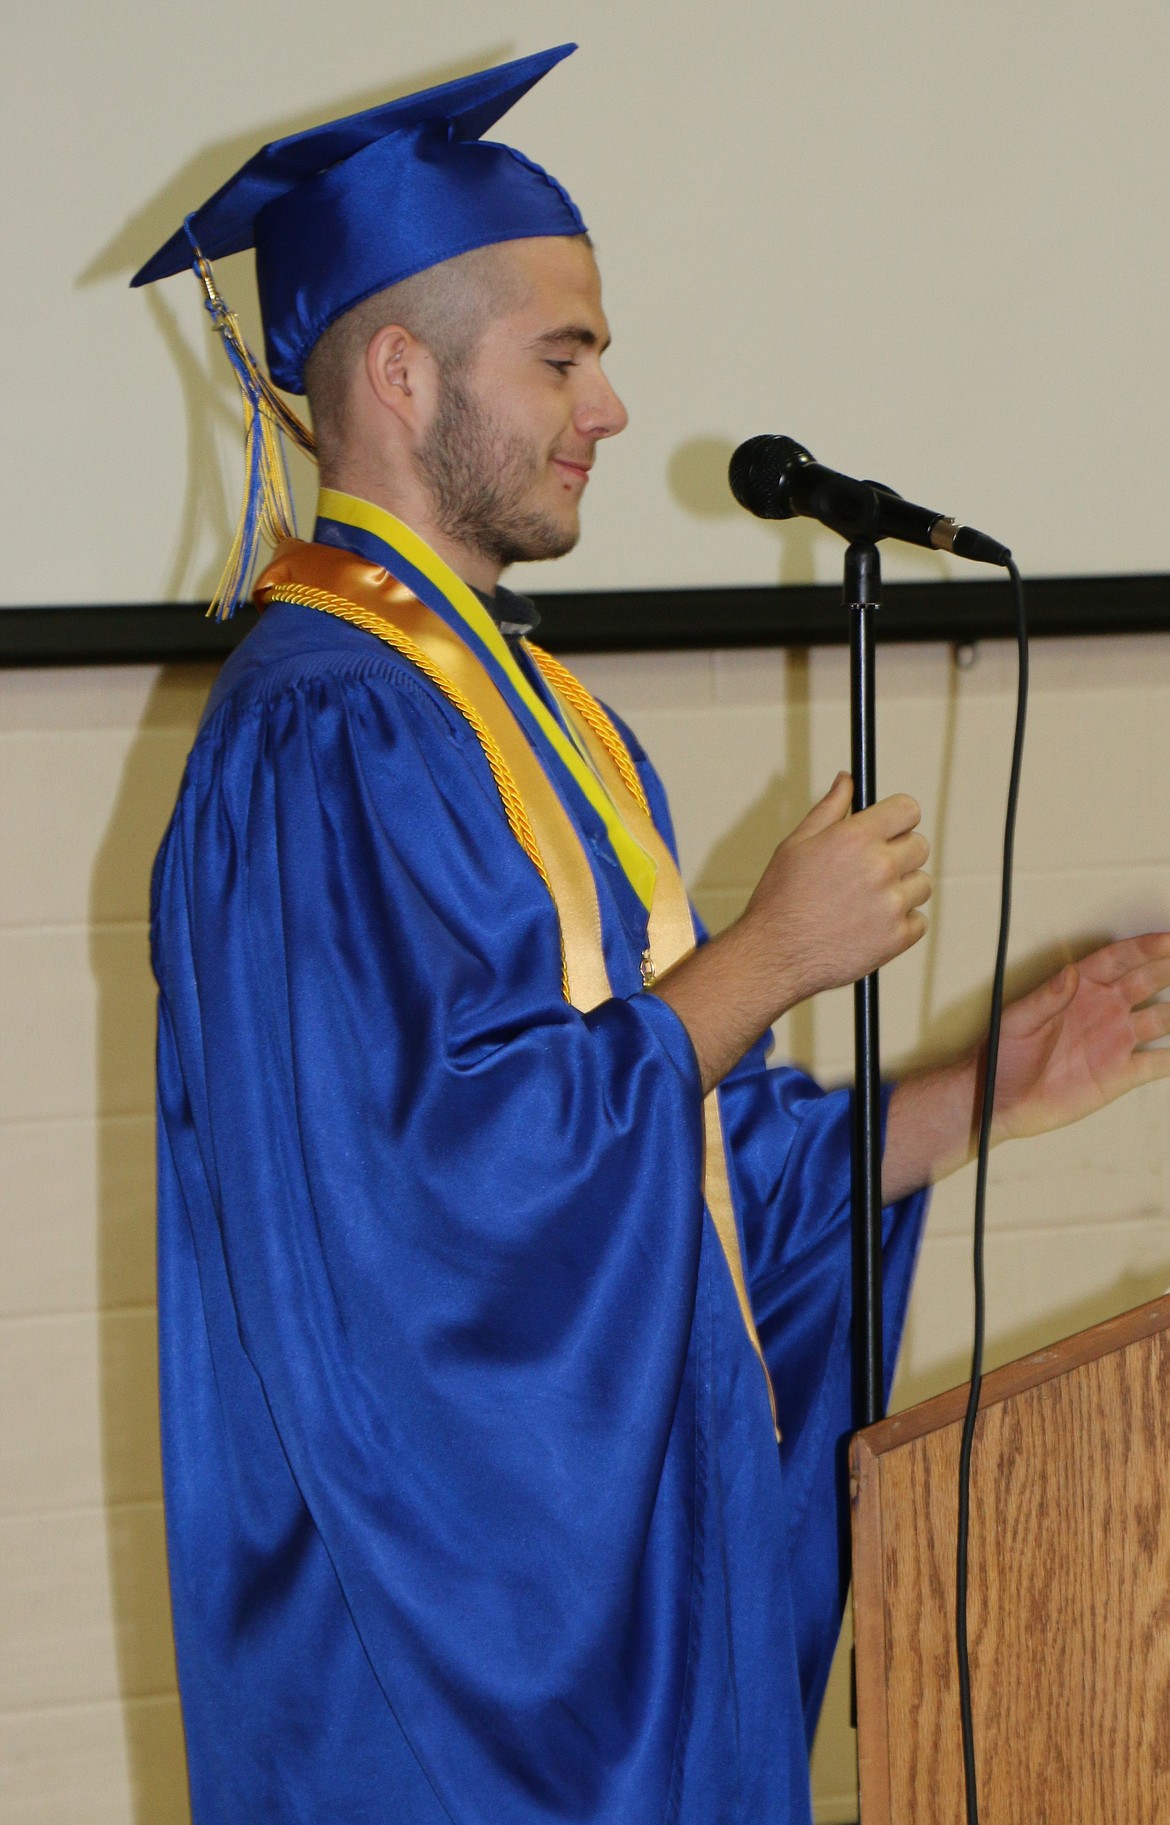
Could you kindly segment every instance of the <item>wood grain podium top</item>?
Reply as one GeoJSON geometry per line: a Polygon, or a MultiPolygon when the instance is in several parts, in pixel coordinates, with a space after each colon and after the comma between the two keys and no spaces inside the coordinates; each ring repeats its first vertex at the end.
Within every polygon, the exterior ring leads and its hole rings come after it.
{"type": "MultiPolygon", "coordinates": [[[[1170,1293],[985,1374],[980,1391],[980,1412],[1082,1366],[1170,1328],[1170,1293]]],[[[965,1382],[913,1407],[886,1418],[856,1435],[850,1454],[877,1456],[941,1428],[964,1420],[970,1385],[965,1382]]]]}
{"type": "MultiPolygon", "coordinates": [[[[969,1624],[981,1825],[1170,1825],[1170,1300],[1169,1295],[997,1370],[983,1380],[973,1456],[969,1624]]],[[[851,1481],[862,1825],[961,1825],[964,1815],[954,1620],[957,1472],[967,1389],[964,1385],[870,1427],[852,1442],[851,1481]]]]}

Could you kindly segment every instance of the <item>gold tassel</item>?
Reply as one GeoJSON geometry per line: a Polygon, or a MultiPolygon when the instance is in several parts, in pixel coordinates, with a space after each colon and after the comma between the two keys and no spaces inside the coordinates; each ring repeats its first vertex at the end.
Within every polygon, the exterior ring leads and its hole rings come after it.
{"type": "Polygon", "coordinates": [[[218,620],[227,620],[247,591],[260,538],[273,546],[295,535],[295,520],[283,443],[286,434],[304,453],[315,459],[316,447],[311,431],[280,397],[245,343],[236,316],[228,308],[217,287],[210,263],[192,238],[195,269],[206,291],[206,306],[216,331],[220,334],[239,385],[245,416],[245,491],[238,524],[226,564],[207,613],[218,620]]]}

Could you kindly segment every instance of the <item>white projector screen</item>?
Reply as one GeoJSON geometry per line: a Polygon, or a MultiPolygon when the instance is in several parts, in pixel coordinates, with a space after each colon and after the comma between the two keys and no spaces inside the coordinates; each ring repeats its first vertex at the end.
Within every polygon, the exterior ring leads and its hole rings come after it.
{"type": "MultiPolygon", "coordinates": [[[[12,606],[205,599],[218,573],[238,503],[242,458],[234,384],[206,323],[193,276],[132,294],[129,274],[263,139],[571,37],[582,46],[508,116],[499,133],[549,167],[579,203],[597,242],[615,342],[607,365],[632,414],[629,431],[601,451],[580,546],[567,560],[513,578],[532,587],[582,590],[831,580],[840,574],[840,542],[805,523],[782,529],[748,520],[725,491],[726,456],[756,431],[786,431],[832,466],[878,479],[1002,538],[1031,575],[1170,571],[1170,526],[1165,506],[1170,359],[1167,351],[1170,13],[1164,0],[1116,0],[1111,8],[1052,0],[894,0],[894,4],[595,0],[450,1],[447,5],[168,0],[49,0],[6,10],[3,88],[6,279],[3,602],[12,606]]],[[[222,287],[258,340],[250,255],[221,266],[222,287]]],[[[887,576],[940,578],[962,570],[932,554],[889,550],[887,576]]],[[[313,479],[298,479],[302,515],[311,515],[313,479]]]]}

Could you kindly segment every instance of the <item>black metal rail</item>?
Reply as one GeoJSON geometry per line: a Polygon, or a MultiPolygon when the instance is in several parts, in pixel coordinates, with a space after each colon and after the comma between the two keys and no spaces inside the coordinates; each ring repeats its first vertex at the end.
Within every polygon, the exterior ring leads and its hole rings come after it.
{"type": "MultiPolygon", "coordinates": [[[[542,616],[540,643],[560,653],[847,644],[850,628],[838,584],[548,593],[536,597],[542,616]]],[[[222,659],[254,625],[255,611],[244,608],[226,625],[207,621],[198,602],[0,608],[0,667],[158,663],[222,659]]],[[[1033,637],[1170,632],[1170,574],[1132,574],[1028,579],[1029,626],[1033,637]]],[[[1013,635],[1011,592],[1002,581],[980,578],[969,582],[887,583],[877,629],[882,642],[942,642],[964,644],[1013,635]]]]}

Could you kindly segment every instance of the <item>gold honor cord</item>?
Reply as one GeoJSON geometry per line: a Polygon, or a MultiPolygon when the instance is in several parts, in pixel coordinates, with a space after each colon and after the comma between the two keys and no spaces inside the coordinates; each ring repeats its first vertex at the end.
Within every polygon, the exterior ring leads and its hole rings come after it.
{"type": "Polygon", "coordinates": [[[614,855],[643,906],[650,909],[654,891],[654,865],[649,855],[632,838],[595,773],[524,674],[490,614],[469,587],[414,530],[380,507],[339,491],[324,487],[319,494],[318,515],[368,532],[395,551],[431,583],[466,627],[472,647],[482,647],[501,669],[508,682],[603,823],[614,855]]]}
{"type": "MultiPolygon", "coordinates": [[[[369,632],[403,656],[437,687],[472,729],[489,765],[510,828],[550,893],[560,926],[563,994],[574,1007],[585,1013],[613,995],[604,960],[600,914],[592,869],[574,826],[515,716],[470,645],[383,569],[333,547],[290,540],[281,545],[255,588],[258,606],[285,600],[329,613],[369,632]]],[[[615,811],[635,827],[630,836],[657,867],[657,885],[650,913],[650,951],[659,970],[669,969],[694,949],[694,933],[685,889],[672,856],[653,824],[636,767],[611,719],[573,675],[537,648],[532,656],[559,702],[615,811]]],[[[775,1424],[775,1402],[747,1293],[717,1099],[713,1091],[704,1101],[704,1195],[732,1280],[747,1333],[764,1372],[775,1424]]]]}
{"type": "Polygon", "coordinates": [[[623,786],[646,818],[650,820],[650,809],[637,768],[614,723],[603,707],[571,672],[550,654],[530,641],[525,641],[525,647],[553,693],[562,703],[573,711],[603,746],[617,770],[623,786]]]}

